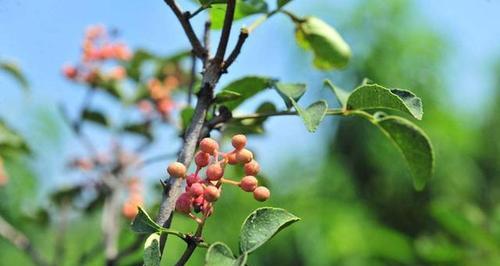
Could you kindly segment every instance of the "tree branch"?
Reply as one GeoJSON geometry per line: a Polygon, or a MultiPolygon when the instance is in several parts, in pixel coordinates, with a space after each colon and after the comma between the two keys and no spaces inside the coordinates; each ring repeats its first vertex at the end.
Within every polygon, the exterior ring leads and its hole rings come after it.
{"type": "Polygon", "coordinates": [[[193,237],[190,237],[192,238],[188,240],[188,243],[185,251],[181,257],[175,265],[178,266],[182,266],[186,264],[186,263],[192,255],[198,245],[199,240],[200,241],[204,226],[204,222],[199,224],[198,225],[197,230],[193,237]]]}
{"type": "Polygon", "coordinates": [[[207,53],[205,49],[200,42],[200,41],[196,35],[189,20],[189,13],[184,13],[178,5],[175,0],[163,0],[170,8],[172,10],[179,21],[188,38],[191,45],[196,56],[202,59],[206,57],[207,53]]]}
{"type": "Polygon", "coordinates": [[[221,63],[224,59],[228,44],[231,30],[234,17],[235,8],[236,4],[236,0],[228,0],[227,2],[227,6],[224,21],[221,35],[216,54],[214,58],[215,63],[216,62],[221,63]]]}
{"type": "Polygon", "coordinates": [[[49,265],[34,248],[30,240],[23,233],[19,231],[15,228],[2,217],[0,215],[0,236],[4,237],[7,240],[16,247],[28,255],[31,259],[35,265],[44,266],[49,265]]]}
{"type": "Polygon", "coordinates": [[[242,28],[239,35],[237,43],[235,47],[225,62],[223,66],[223,72],[226,73],[228,68],[232,65],[240,53],[243,46],[245,42],[249,35],[248,31],[244,28],[242,28]]]}

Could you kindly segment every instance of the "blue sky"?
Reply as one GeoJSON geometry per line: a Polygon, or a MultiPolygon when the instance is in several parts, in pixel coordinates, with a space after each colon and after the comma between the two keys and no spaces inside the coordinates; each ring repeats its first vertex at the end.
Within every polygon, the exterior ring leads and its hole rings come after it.
{"type": "MultiPolygon", "coordinates": [[[[15,84],[4,75],[0,75],[0,113],[18,128],[27,129],[27,124],[34,119],[26,119],[24,109],[50,105],[63,101],[70,105],[77,104],[81,90],[70,84],[59,75],[61,66],[78,58],[80,42],[84,28],[91,24],[101,23],[121,30],[123,39],[133,47],[144,47],[160,53],[168,53],[178,51],[186,47],[187,41],[176,20],[161,0],[140,1],[98,0],[75,1],[61,0],[27,1],[15,0],[0,0],[0,59],[12,59],[19,63],[29,79],[33,90],[31,95],[27,96],[12,88],[15,84]]],[[[420,0],[415,3],[415,11],[429,24],[448,39],[452,50],[449,62],[449,70],[443,78],[453,89],[453,100],[468,110],[473,112],[488,101],[489,91],[492,87],[493,74],[489,67],[500,54],[500,0],[420,0]]],[[[290,57],[300,52],[293,41],[293,26],[284,18],[275,17],[256,31],[247,42],[243,53],[222,83],[249,73],[278,77],[289,82],[298,82],[321,76],[313,70],[308,72],[298,71],[290,57]]],[[[298,118],[272,119],[269,125],[270,132],[264,137],[253,140],[256,150],[264,160],[285,151],[297,154],[320,154],[322,146],[316,141],[317,137],[306,132],[298,118]],[[292,142],[296,148],[289,150],[292,142]]],[[[329,2],[321,0],[295,0],[288,8],[303,14],[315,14],[314,3],[339,7],[349,6],[353,1],[346,0],[329,2]]],[[[264,163],[264,169],[272,173],[274,166],[264,163]]],[[[190,1],[180,0],[187,7],[192,6],[190,1]]],[[[201,25],[204,20],[196,18],[195,25],[201,25]]],[[[318,134],[329,134],[325,129],[320,129],[318,134]]],[[[318,86],[322,79],[317,80],[312,86],[318,86]]],[[[63,145],[74,145],[70,142],[63,145]]]]}

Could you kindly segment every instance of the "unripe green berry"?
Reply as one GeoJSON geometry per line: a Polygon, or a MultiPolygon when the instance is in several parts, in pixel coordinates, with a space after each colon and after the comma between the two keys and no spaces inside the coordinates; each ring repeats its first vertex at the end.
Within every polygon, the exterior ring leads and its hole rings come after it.
{"type": "Polygon", "coordinates": [[[258,161],[252,160],[244,165],[244,171],[246,175],[253,175],[253,176],[257,175],[260,171],[260,165],[256,162],[258,161]]]}
{"type": "Polygon", "coordinates": [[[242,149],[238,151],[237,150],[236,157],[237,161],[242,164],[248,163],[249,162],[253,159],[253,155],[252,152],[246,149],[242,149]]]}
{"type": "Polygon", "coordinates": [[[270,191],[266,187],[260,186],[254,189],[256,190],[253,191],[253,195],[256,200],[262,202],[267,200],[270,196],[270,191]]]}
{"type": "Polygon", "coordinates": [[[178,178],[184,178],[184,177],[186,173],[186,168],[182,163],[178,162],[173,162],[175,163],[172,163],[168,166],[167,171],[171,177],[172,176],[178,178]]]}
{"type": "Polygon", "coordinates": [[[215,202],[220,196],[220,192],[218,188],[214,186],[210,185],[211,186],[207,186],[204,191],[204,197],[206,201],[211,202],[215,202]]]}
{"type": "Polygon", "coordinates": [[[219,149],[219,145],[218,144],[214,139],[208,138],[204,138],[200,143],[200,149],[204,152],[209,154],[212,155],[219,149]]]}
{"type": "Polygon", "coordinates": [[[207,167],[206,172],[207,179],[211,181],[216,181],[220,179],[223,175],[224,174],[224,170],[219,163],[215,163],[217,164],[212,164],[207,167]]]}
{"type": "Polygon", "coordinates": [[[196,198],[204,193],[204,189],[202,185],[199,183],[193,183],[189,188],[189,192],[191,196],[196,198]]]}
{"type": "Polygon", "coordinates": [[[237,134],[232,137],[232,145],[236,150],[240,150],[244,148],[247,142],[247,139],[245,135],[241,134],[237,134]]]}
{"type": "Polygon", "coordinates": [[[249,175],[244,177],[243,177],[240,182],[240,186],[243,191],[249,192],[253,192],[256,188],[258,185],[258,180],[253,176],[249,175]]]}
{"type": "Polygon", "coordinates": [[[209,154],[205,152],[201,151],[197,153],[195,157],[195,162],[197,166],[201,168],[206,166],[209,164],[210,160],[210,154],[209,154]]]}

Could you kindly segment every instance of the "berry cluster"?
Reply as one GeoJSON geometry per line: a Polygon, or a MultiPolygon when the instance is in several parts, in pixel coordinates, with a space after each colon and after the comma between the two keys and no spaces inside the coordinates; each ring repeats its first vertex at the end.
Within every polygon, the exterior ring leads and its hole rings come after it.
{"type": "Polygon", "coordinates": [[[98,25],[96,26],[90,26],[86,31],[82,46],[82,59],[80,63],[75,66],[73,65],[67,65],[63,67],[63,73],[68,79],[79,82],[95,85],[100,82],[108,81],[121,80],[126,77],[126,70],[121,66],[116,66],[105,73],[101,68],[101,65],[107,61],[112,60],[122,61],[129,60],[132,54],[126,45],[122,43],[112,41],[109,34],[103,26],[98,25]]]}
{"type": "Polygon", "coordinates": [[[239,134],[232,137],[232,145],[235,149],[227,153],[219,152],[219,144],[214,140],[210,138],[204,138],[200,143],[199,150],[195,156],[196,172],[186,175],[186,168],[183,164],[176,162],[169,165],[167,170],[170,175],[177,178],[186,178],[187,185],[185,192],[180,195],[176,203],[176,209],[177,211],[188,215],[200,223],[213,213],[213,203],[217,201],[221,194],[223,184],[229,184],[237,186],[246,192],[252,192],[255,199],[259,201],[266,201],[270,196],[270,192],[265,186],[258,186],[258,181],[255,176],[260,170],[260,166],[253,158],[252,152],[245,148],[248,139],[243,135],[239,134]],[[240,164],[244,166],[245,176],[239,181],[235,181],[224,177],[224,171],[227,164],[232,165],[240,164]],[[193,213],[203,213],[203,220],[196,217],[193,213]],[[198,174],[205,167],[205,179],[198,174]]]}
{"type": "Polygon", "coordinates": [[[138,212],[138,206],[142,205],[143,203],[142,188],[141,184],[140,179],[136,178],[132,178],[128,183],[128,197],[126,201],[124,203],[122,208],[122,212],[123,216],[130,220],[134,219],[138,212]]]}

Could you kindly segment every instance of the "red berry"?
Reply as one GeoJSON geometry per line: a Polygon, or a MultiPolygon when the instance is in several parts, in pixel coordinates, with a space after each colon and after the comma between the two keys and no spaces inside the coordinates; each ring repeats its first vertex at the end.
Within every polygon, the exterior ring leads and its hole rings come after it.
{"type": "Polygon", "coordinates": [[[228,164],[233,165],[238,164],[238,161],[236,157],[236,153],[228,153],[226,156],[228,164]]]}
{"type": "Polygon", "coordinates": [[[206,201],[211,202],[215,202],[220,196],[220,192],[218,188],[214,186],[207,186],[204,191],[204,197],[206,201]]]}
{"type": "Polygon", "coordinates": [[[262,202],[267,200],[270,196],[270,191],[266,187],[260,186],[254,189],[256,190],[253,191],[253,195],[256,200],[262,202]]]}
{"type": "Polygon", "coordinates": [[[206,166],[209,164],[210,158],[210,154],[209,154],[205,152],[201,151],[197,153],[195,157],[195,162],[197,166],[201,168],[206,166]]]}
{"type": "Polygon", "coordinates": [[[236,150],[240,150],[244,148],[247,142],[247,139],[245,135],[241,134],[237,134],[232,137],[232,145],[236,150]]]}
{"type": "Polygon", "coordinates": [[[204,138],[200,143],[200,149],[204,152],[213,155],[219,148],[219,147],[218,143],[214,140],[210,138],[204,138]]]}
{"type": "Polygon", "coordinates": [[[246,175],[253,175],[253,176],[257,175],[260,171],[260,165],[256,162],[258,161],[252,160],[244,165],[244,170],[246,175]]]}
{"type": "Polygon", "coordinates": [[[192,197],[197,197],[203,194],[204,193],[204,189],[202,185],[199,183],[195,183],[190,186],[189,189],[189,193],[190,193],[192,197]]]}
{"type": "Polygon", "coordinates": [[[253,192],[256,188],[258,184],[258,180],[253,176],[250,175],[246,176],[241,179],[240,186],[242,189],[243,190],[247,192],[253,192]]]}
{"type": "Polygon", "coordinates": [[[182,178],[185,176],[186,172],[186,168],[182,163],[178,162],[173,162],[175,163],[172,163],[168,166],[167,171],[169,174],[170,175],[177,178],[182,178]]]}
{"type": "Polygon", "coordinates": [[[195,183],[197,183],[201,181],[201,180],[198,176],[193,173],[193,174],[188,175],[186,179],[186,182],[188,186],[192,186],[195,183]]]}
{"type": "Polygon", "coordinates": [[[72,79],[76,78],[78,74],[78,70],[73,66],[68,65],[63,67],[63,73],[68,79],[72,79]]]}
{"type": "Polygon", "coordinates": [[[240,149],[236,154],[236,158],[238,162],[244,164],[250,162],[253,158],[253,153],[246,149],[240,149]]]}
{"type": "Polygon", "coordinates": [[[125,202],[122,208],[122,213],[126,218],[130,220],[134,219],[138,212],[137,205],[132,202],[125,202]]]}
{"type": "Polygon", "coordinates": [[[176,202],[176,209],[177,211],[182,213],[187,214],[191,212],[191,206],[193,198],[191,197],[189,193],[184,193],[180,195],[176,202]]]}
{"type": "Polygon", "coordinates": [[[206,170],[206,175],[208,180],[212,181],[216,181],[220,179],[223,175],[224,174],[224,170],[221,166],[221,165],[217,163],[215,164],[209,165],[206,170]]]}

